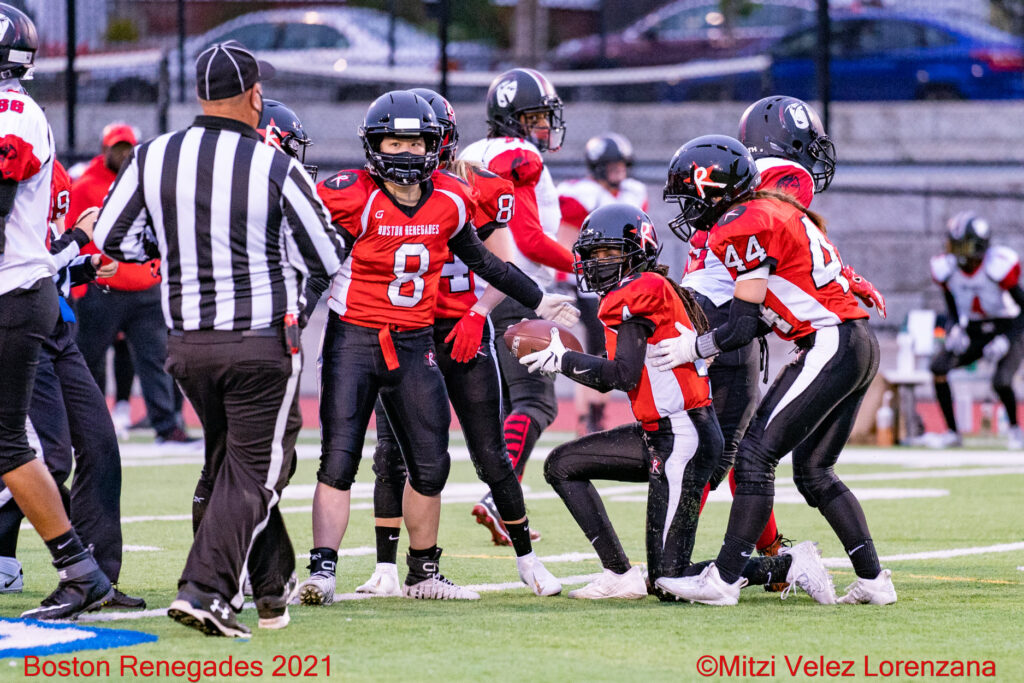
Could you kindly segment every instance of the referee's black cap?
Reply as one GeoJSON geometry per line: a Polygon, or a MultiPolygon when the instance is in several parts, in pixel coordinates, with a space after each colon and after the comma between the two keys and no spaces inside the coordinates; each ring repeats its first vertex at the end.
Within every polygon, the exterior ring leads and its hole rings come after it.
{"type": "Polygon", "coordinates": [[[255,83],[272,78],[276,70],[268,63],[258,59],[239,42],[233,40],[215,44],[204,50],[196,59],[196,70],[197,92],[200,99],[207,100],[219,100],[239,95],[252,88],[255,83]]]}

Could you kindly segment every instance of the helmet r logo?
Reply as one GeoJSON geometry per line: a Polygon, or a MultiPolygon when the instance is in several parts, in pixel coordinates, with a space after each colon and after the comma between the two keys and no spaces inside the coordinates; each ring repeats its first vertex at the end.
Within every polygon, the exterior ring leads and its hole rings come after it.
{"type": "Polygon", "coordinates": [[[701,167],[694,161],[691,173],[691,180],[697,191],[700,198],[703,199],[707,197],[704,189],[707,186],[721,188],[725,188],[727,184],[709,180],[709,176],[714,167],[701,167]]]}
{"type": "Polygon", "coordinates": [[[657,243],[654,234],[654,229],[651,223],[645,221],[641,223],[639,233],[641,247],[650,244],[653,249],[657,249],[657,243]]]}
{"type": "Polygon", "coordinates": [[[509,106],[515,98],[518,87],[518,81],[514,78],[498,84],[496,91],[496,98],[499,106],[504,108],[509,106]]]}

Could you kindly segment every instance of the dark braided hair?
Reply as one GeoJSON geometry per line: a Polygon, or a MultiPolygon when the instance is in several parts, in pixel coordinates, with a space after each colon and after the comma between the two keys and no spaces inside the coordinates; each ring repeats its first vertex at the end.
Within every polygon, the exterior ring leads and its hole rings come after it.
{"type": "Polygon", "coordinates": [[[662,276],[670,283],[673,289],[682,302],[685,310],[695,330],[698,335],[703,334],[710,329],[710,324],[706,316],[689,289],[683,287],[669,277],[669,267],[666,265],[658,264],[649,271],[662,276]]]}

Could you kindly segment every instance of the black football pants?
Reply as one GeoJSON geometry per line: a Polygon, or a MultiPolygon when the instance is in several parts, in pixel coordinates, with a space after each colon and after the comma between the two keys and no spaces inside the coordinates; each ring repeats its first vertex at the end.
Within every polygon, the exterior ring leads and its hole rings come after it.
{"type": "MultiPolygon", "coordinates": [[[[501,391],[499,374],[495,355],[493,329],[489,322],[485,327],[480,349],[476,357],[466,363],[455,362],[451,357],[451,343],[443,341],[457,323],[459,319],[437,319],[434,326],[434,341],[437,352],[437,361],[444,379],[448,395],[465,437],[468,450],[479,479],[490,487],[495,504],[502,519],[507,521],[518,520],[526,516],[523,494],[506,451],[501,418],[501,391]]],[[[402,498],[406,477],[401,449],[379,401],[376,408],[377,440],[373,467],[376,477],[374,492],[374,517],[383,518],[402,517],[402,498]]]]}
{"type": "Polygon", "coordinates": [[[280,594],[295,567],[295,554],[277,505],[294,468],[296,439],[302,423],[298,402],[298,386],[302,357],[286,353],[279,329],[274,336],[245,336],[240,332],[203,331],[174,333],[169,336],[167,370],[176,379],[204,425],[205,463],[195,497],[206,498],[205,504],[193,508],[194,538],[178,587],[187,583],[227,598],[237,611],[243,603],[241,584],[248,569],[256,598],[280,594]]]}

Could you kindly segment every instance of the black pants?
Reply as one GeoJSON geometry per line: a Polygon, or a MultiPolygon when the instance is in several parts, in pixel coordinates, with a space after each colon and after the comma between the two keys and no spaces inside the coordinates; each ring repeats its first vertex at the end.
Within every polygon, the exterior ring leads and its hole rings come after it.
{"type": "Polygon", "coordinates": [[[648,570],[652,582],[660,576],[679,577],[690,563],[696,531],[702,492],[722,452],[723,440],[716,416],[710,407],[702,407],[660,420],[655,431],[644,430],[639,422],[592,434],[555,448],[545,461],[545,477],[562,499],[599,556],[604,567],[620,573],[629,568],[629,563],[592,481],[596,479],[649,483],[646,536],[648,570]]]}
{"type": "Polygon", "coordinates": [[[33,460],[37,453],[29,446],[26,424],[42,344],[53,330],[59,315],[57,290],[51,279],[46,277],[25,288],[17,289],[0,295],[0,476],[33,460]]]}
{"type": "MultiPolygon", "coordinates": [[[[74,325],[59,321],[52,333],[42,345],[29,414],[29,418],[41,446],[43,458],[60,491],[72,523],[84,543],[93,545],[93,556],[112,583],[118,582],[122,561],[122,539],[120,514],[121,474],[120,454],[115,432],[105,401],[76,345],[74,325]],[[72,470],[73,454],[75,475],[69,492],[64,485],[72,470]]],[[[14,555],[22,513],[5,489],[0,496],[0,533],[0,553],[14,555]]]]}
{"type": "Polygon", "coordinates": [[[78,345],[99,387],[105,392],[107,372],[107,351],[114,343],[119,332],[123,332],[132,356],[132,363],[139,380],[150,423],[158,435],[166,435],[177,426],[171,378],[163,368],[167,355],[167,330],[161,307],[159,285],[143,291],[103,291],[98,286],[90,285],[85,296],[78,302],[79,322],[78,345]]]}
{"type": "MultiPolygon", "coordinates": [[[[709,482],[713,491],[724,480],[733,466],[740,442],[755,412],[760,396],[758,385],[759,369],[758,345],[752,342],[740,348],[719,354],[708,367],[709,379],[711,383],[713,404],[724,438],[723,455],[709,482]]],[[[708,319],[711,329],[721,326],[728,320],[731,301],[717,307],[710,298],[695,292],[695,298],[708,319]]]]}
{"type": "Polygon", "coordinates": [[[859,502],[834,472],[834,466],[851,433],[860,404],[879,366],[878,341],[865,318],[822,329],[797,341],[799,356],[783,369],[765,395],[740,445],[736,463],[736,487],[724,544],[716,562],[725,569],[722,575],[739,575],[771,513],[774,496],[775,467],[784,454],[792,451],[794,483],[809,505],[820,510],[849,553],[871,539],[859,502]]]}
{"type": "Polygon", "coordinates": [[[349,490],[357,474],[370,416],[379,397],[403,454],[412,488],[423,496],[440,495],[449,474],[448,434],[450,413],[444,381],[438,366],[431,327],[402,332],[392,331],[390,335],[398,363],[398,368],[388,370],[378,330],[343,322],[333,312],[328,319],[320,358],[321,394],[320,411],[322,450],[317,481],[340,490],[349,490]]]}
{"type": "MultiPolygon", "coordinates": [[[[496,348],[501,372],[504,412],[504,426],[507,449],[515,470],[520,477],[539,436],[555,419],[558,409],[554,386],[554,379],[541,373],[530,373],[511,353],[503,342],[498,342],[496,348]]],[[[536,313],[507,297],[495,309],[491,315],[495,330],[495,338],[500,340],[509,327],[525,318],[537,319],[536,313]]]]}
{"type": "MultiPolygon", "coordinates": [[[[444,378],[448,396],[459,420],[477,476],[490,487],[497,508],[503,521],[521,520],[526,514],[522,491],[507,454],[502,430],[500,379],[495,355],[493,329],[489,323],[485,328],[480,350],[475,358],[466,363],[455,362],[451,357],[451,344],[443,341],[459,321],[455,319],[437,319],[434,326],[434,338],[438,365],[444,378]]],[[[406,473],[399,444],[384,412],[382,404],[378,401],[376,408],[377,424],[377,444],[374,456],[374,470],[376,477],[374,492],[374,515],[379,518],[402,517],[402,495],[406,479],[406,473]]]]}
{"type": "Polygon", "coordinates": [[[242,606],[241,583],[247,566],[256,598],[280,593],[295,567],[295,554],[277,505],[294,467],[296,439],[302,423],[298,403],[298,386],[302,356],[286,354],[279,330],[277,336],[243,337],[241,332],[198,331],[169,336],[168,372],[176,379],[195,408],[205,431],[205,463],[195,497],[208,499],[192,512],[196,533],[178,586],[190,583],[229,599],[236,610],[242,606]]]}
{"type": "MultiPolygon", "coordinates": [[[[968,324],[966,332],[970,341],[968,348],[963,354],[955,354],[943,348],[938,351],[931,360],[930,370],[934,376],[943,378],[953,369],[968,365],[982,358],[985,346],[1000,334],[1005,334],[1010,342],[1009,350],[996,365],[992,380],[993,390],[1004,406],[1010,425],[1017,425],[1017,403],[1013,387],[1013,378],[1024,359],[1024,323],[1019,318],[1011,320],[997,320],[975,321],[968,324]]],[[[940,389],[936,392],[950,431],[956,431],[956,427],[951,394],[946,383],[946,387],[945,392],[940,389]]]]}

